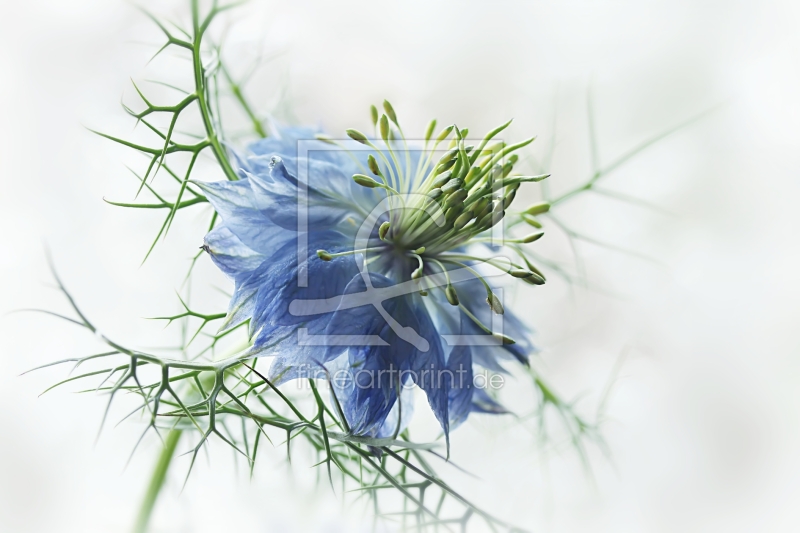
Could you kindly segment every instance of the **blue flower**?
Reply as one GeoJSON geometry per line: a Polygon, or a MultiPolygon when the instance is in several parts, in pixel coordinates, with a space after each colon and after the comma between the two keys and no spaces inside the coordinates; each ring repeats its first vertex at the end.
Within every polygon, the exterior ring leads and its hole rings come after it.
{"type": "Polygon", "coordinates": [[[516,157],[508,154],[523,144],[491,150],[487,142],[508,124],[492,132],[477,148],[465,145],[466,131],[450,126],[432,140],[434,121],[429,128],[424,149],[408,149],[390,105],[379,122],[383,148],[356,130],[348,130],[350,148],[309,128],[282,128],[278,135],[255,142],[237,160],[240,180],[200,184],[222,221],[205,238],[204,248],[218,267],[236,284],[223,330],[248,322],[253,354],[274,356],[269,375],[278,384],[291,379],[325,377],[331,381],[331,392],[352,434],[382,438],[397,436],[412,416],[412,386],[421,387],[446,436],[472,412],[497,413],[506,412],[474,379],[479,371],[506,372],[504,364],[512,360],[526,365],[533,348],[526,325],[503,309],[497,288],[486,280],[506,273],[536,285],[545,279],[528,261],[521,245],[537,237],[510,240],[505,245],[525,262],[525,267],[497,255],[499,248],[490,244],[487,233],[502,219],[521,182],[542,179],[510,175],[516,157]],[[452,135],[449,150],[437,148],[452,135]],[[494,325],[502,317],[502,332],[494,325]]]}

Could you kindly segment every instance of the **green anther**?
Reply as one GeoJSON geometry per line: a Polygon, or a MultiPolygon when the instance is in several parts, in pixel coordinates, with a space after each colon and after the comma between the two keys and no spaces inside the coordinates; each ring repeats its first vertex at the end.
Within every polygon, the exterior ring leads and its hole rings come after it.
{"type": "Polygon", "coordinates": [[[379,183],[372,178],[368,176],[361,174],[353,174],[353,180],[358,184],[365,187],[370,188],[383,187],[383,185],[379,183]]]}
{"type": "Polygon", "coordinates": [[[322,249],[316,251],[317,256],[322,260],[325,261],[329,261],[333,258],[331,254],[324,250],[320,250],[322,249]]]}
{"type": "Polygon", "coordinates": [[[531,272],[531,275],[527,277],[521,279],[525,282],[532,285],[542,285],[546,283],[545,279],[537,274],[531,272]]]}
{"type": "Polygon", "coordinates": [[[436,126],[437,121],[434,118],[429,124],[426,130],[424,138],[426,143],[429,142],[430,139],[436,126]]]}
{"type": "Polygon", "coordinates": [[[450,169],[456,164],[457,160],[455,157],[448,162],[438,167],[437,173],[440,172],[445,171],[450,169]]]}
{"type": "Polygon", "coordinates": [[[493,292],[487,293],[487,299],[486,301],[494,313],[501,315],[504,314],[504,309],[499,299],[493,292]]]}
{"type": "Polygon", "coordinates": [[[390,130],[388,120],[386,115],[381,115],[379,122],[380,124],[380,130],[381,138],[385,141],[389,141],[390,130]]]}
{"type": "Polygon", "coordinates": [[[397,125],[398,125],[397,117],[392,105],[385,99],[383,102],[383,107],[390,120],[397,125]]]}
{"type": "Polygon", "coordinates": [[[503,200],[503,205],[504,209],[508,209],[508,208],[512,203],[514,199],[516,194],[516,190],[512,190],[503,200]]]}
{"type": "Polygon", "coordinates": [[[452,285],[447,285],[445,292],[446,297],[449,303],[454,306],[459,306],[459,299],[456,291],[452,285]]]}
{"type": "Polygon", "coordinates": [[[453,221],[462,213],[463,209],[463,204],[459,204],[446,209],[445,215],[445,219],[448,223],[453,221]]]}
{"type": "Polygon", "coordinates": [[[463,205],[463,201],[467,196],[467,191],[463,189],[459,189],[448,197],[443,206],[446,209],[453,206],[458,205],[463,205]]]}
{"type": "Polygon", "coordinates": [[[433,188],[428,194],[429,197],[433,199],[437,199],[438,197],[442,195],[442,190],[439,188],[433,188]]]}
{"type": "Polygon", "coordinates": [[[419,293],[420,295],[424,297],[424,296],[428,296],[428,291],[426,290],[420,290],[419,293]]]}
{"type": "Polygon", "coordinates": [[[522,215],[522,220],[528,224],[540,230],[543,226],[537,219],[532,216],[525,214],[522,215]]]}
{"type": "Polygon", "coordinates": [[[433,181],[432,186],[435,188],[440,188],[452,178],[452,172],[448,171],[442,173],[433,181]]]}
{"type": "Polygon", "coordinates": [[[442,193],[448,194],[460,188],[464,180],[457,178],[452,178],[445,184],[441,187],[442,193]]]}
{"type": "Polygon", "coordinates": [[[535,275],[532,271],[524,269],[518,268],[514,268],[509,271],[509,274],[513,277],[517,278],[522,279],[535,275]]]}
{"type": "Polygon", "coordinates": [[[371,105],[370,108],[372,122],[373,126],[376,126],[378,119],[378,110],[375,105],[371,105]]]}
{"type": "Polygon", "coordinates": [[[332,138],[327,135],[323,134],[317,134],[316,133],[315,138],[316,139],[327,144],[335,144],[335,142],[332,138]]]}
{"type": "Polygon", "coordinates": [[[522,256],[528,269],[535,273],[536,274],[544,280],[546,280],[546,276],[534,265],[523,255],[524,256],[522,256]]]}
{"type": "Polygon", "coordinates": [[[493,331],[492,336],[502,341],[502,344],[507,345],[516,344],[516,341],[512,338],[500,333],[494,332],[493,331]]]}
{"type": "Polygon", "coordinates": [[[379,166],[376,159],[375,158],[372,154],[368,154],[368,165],[370,169],[374,174],[378,176],[382,176],[379,166]]]}
{"type": "Polygon", "coordinates": [[[550,208],[550,204],[546,202],[541,202],[543,203],[534,204],[524,211],[525,214],[532,215],[537,215],[542,214],[548,212],[550,208]]]}
{"type": "Polygon", "coordinates": [[[384,221],[379,228],[379,237],[381,240],[385,240],[385,238],[391,226],[390,222],[388,221],[384,221]]]}
{"type": "Polygon", "coordinates": [[[480,171],[479,167],[474,166],[470,168],[465,177],[464,180],[466,184],[471,185],[474,180],[476,176],[480,171]]]}
{"type": "Polygon", "coordinates": [[[544,235],[543,231],[538,233],[534,233],[527,236],[521,239],[520,238],[520,242],[525,243],[530,243],[534,242],[542,237],[544,235]]]}
{"type": "Polygon", "coordinates": [[[362,144],[367,144],[368,140],[366,136],[358,130],[352,129],[347,129],[346,134],[352,139],[362,144]]]}
{"type": "Polygon", "coordinates": [[[473,207],[473,209],[476,214],[476,218],[480,219],[481,218],[491,211],[492,207],[490,203],[489,198],[483,197],[478,200],[473,207]]]}
{"type": "Polygon", "coordinates": [[[423,245],[422,247],[420,247],[415,250],[414,249],[414,253],[420,255],[424,253],[426,249],[423,245]]]}
{"type": "Polygon", "coordinates": [[[454,128],[454,125],[450,125],[443,129],[438,136],[436,140],[437,143],[442,141],[448,137],[451,133],[454,128]]]}
{"type": "Polygon", "coordinates": [[[449,162],[455,158],[458,153],[458,148],[451,148],[441,157],[437,164],[440,166],[445,164],[449,162]]]}
{"type": "Polygon", "coordinates": [[[473,217],[473,213],[471,210],[461,214],[454,222],[453,226],[455,230],[459,230],[463,228],[473,217]]]}
{"type": "Polygon", "coordinates": [[[517,162],[519,158],[518,154],[513,154],[508,158],[508,162],[513,165],[517,162]]]}
{"type": "Polygon", "coordinates": [[[423,269],[424,268],[420,267],[416,269],[411,273],[411,278],[416,280],[423,276],[423,269]]]}

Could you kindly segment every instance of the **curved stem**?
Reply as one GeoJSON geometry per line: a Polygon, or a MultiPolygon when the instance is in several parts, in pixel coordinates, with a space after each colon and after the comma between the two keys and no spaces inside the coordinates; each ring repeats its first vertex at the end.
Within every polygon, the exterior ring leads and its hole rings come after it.
{"type": "Polygon", "coordinates": [[[146,533],[153,510],[159,494],[163,485],[176,448],[183,430],[173,429],[168,433],[162,450],[157,462],[151,478],[141,506],[137,515],[133,530],[134,533],[146,533]]]}

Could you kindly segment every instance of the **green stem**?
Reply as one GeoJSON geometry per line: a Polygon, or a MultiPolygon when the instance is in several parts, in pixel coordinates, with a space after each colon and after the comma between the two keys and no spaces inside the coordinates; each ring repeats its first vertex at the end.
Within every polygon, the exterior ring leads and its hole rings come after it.
{"type": "Polygon", "coordinates": [[[179,440],[183,430],[173,429],[167,435],[165,443],[154,470],[143,501],[136,519],[133,531],[135,533],[146,533],[153,510],[159,494],[162,488],[179,440]]]}

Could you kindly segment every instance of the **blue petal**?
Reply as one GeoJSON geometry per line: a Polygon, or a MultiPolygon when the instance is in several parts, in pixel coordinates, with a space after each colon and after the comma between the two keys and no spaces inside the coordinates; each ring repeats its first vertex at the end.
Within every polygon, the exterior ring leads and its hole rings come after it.
{"type": "Polygon", "coordinates": [[[253,250],[245,245],[241,241],[226,225],[222,224],[207,234],[204,240],[206,250],[215,264],[225,273],[229,276],[234,277],[243,272],[252,271],[258,268],[265,260],[266,256],[253,250]]]}

